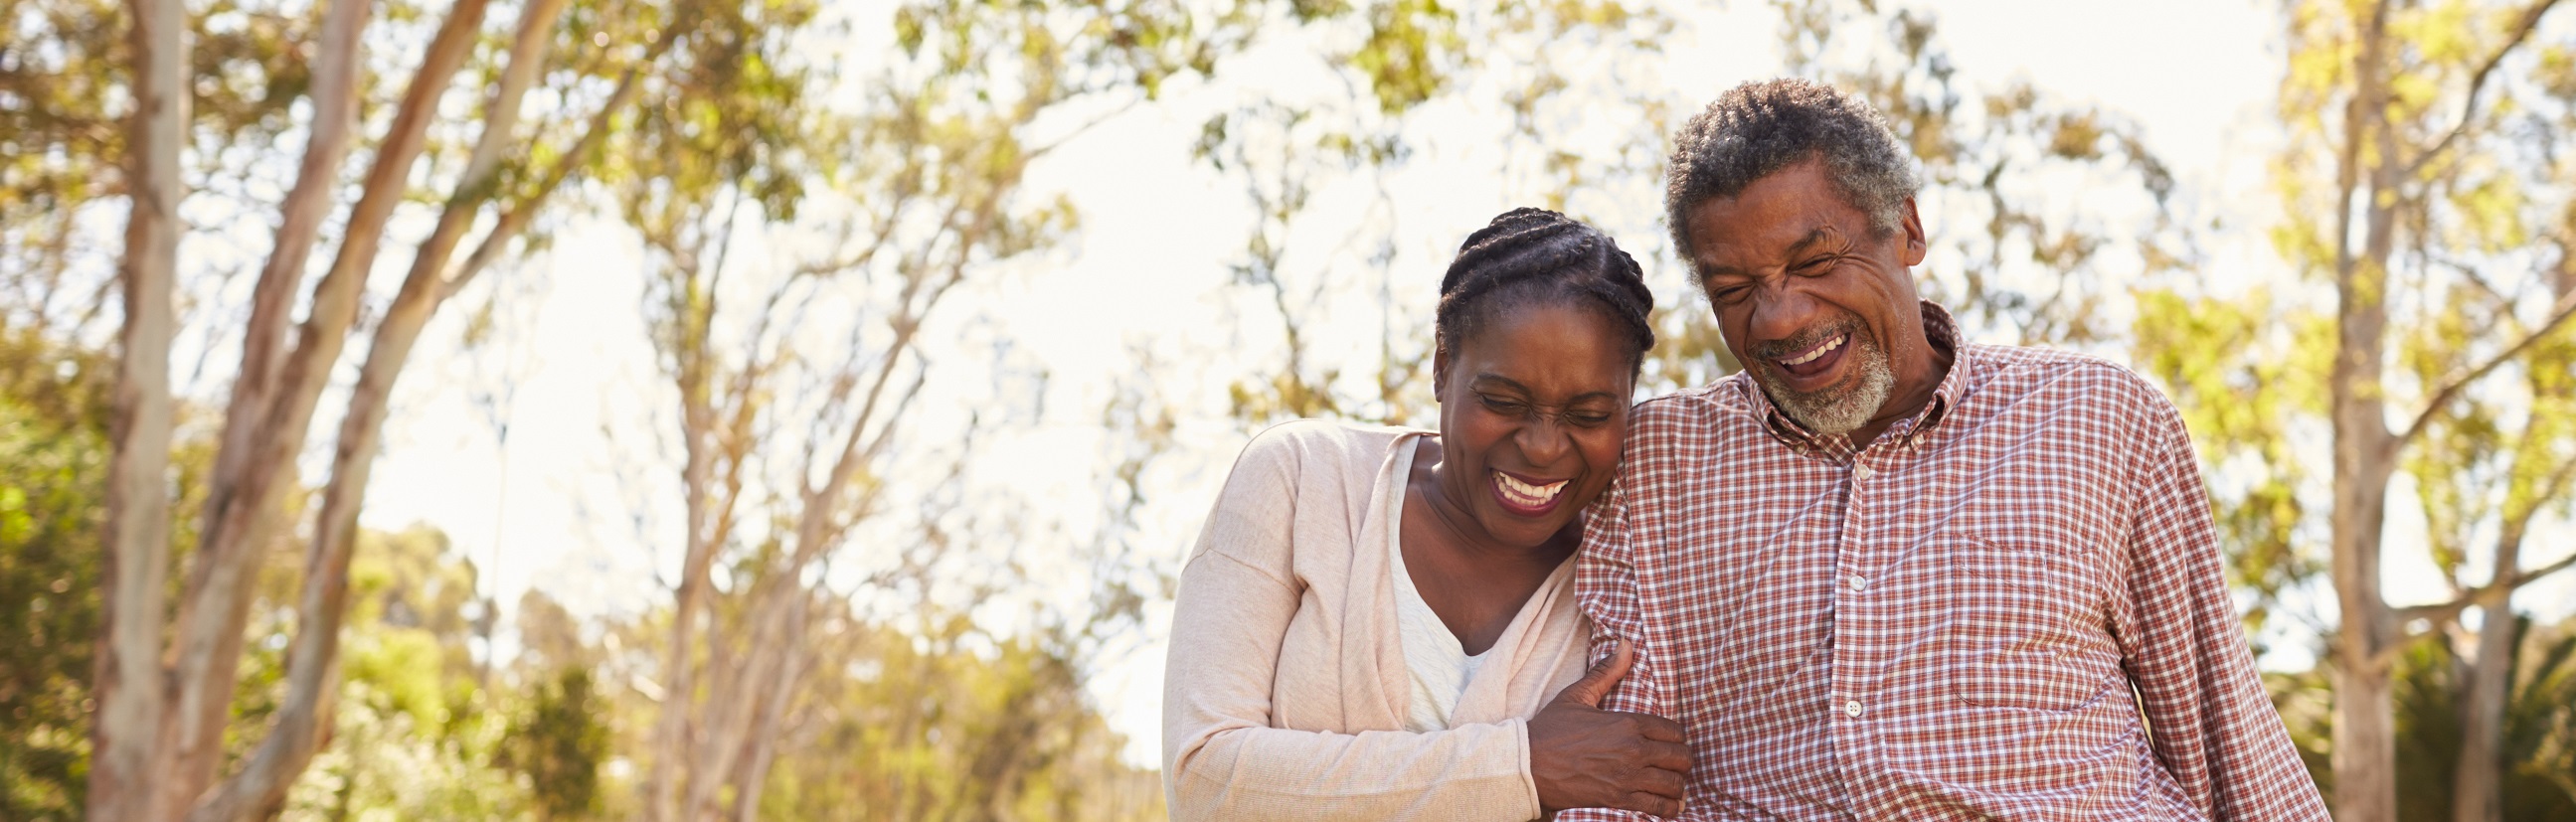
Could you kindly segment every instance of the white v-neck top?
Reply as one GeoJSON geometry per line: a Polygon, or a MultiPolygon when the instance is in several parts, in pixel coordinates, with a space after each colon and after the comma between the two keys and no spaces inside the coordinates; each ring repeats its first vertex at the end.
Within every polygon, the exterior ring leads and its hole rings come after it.
{"type": "MultiPolygon", "coordinates": [[[[1401,544],[1401,519],[1408,482],[1396,482],[1390,491],[1387,548],[1395,596],[1399,633],[1410,686],[1410,707],[1406,729],[1418,732],[1449,729],[1458,700],[1487,654],[1468,655],[1459,640],[1422,597],[1403,559],[1401,544]]],[[[1412,438],[1399,446],[1395,465],[1411,466],[1420,438],[1412,438]]],[[[1398,472],[1399,478],[1409,472],[1409,468],[1398,472]]]]}

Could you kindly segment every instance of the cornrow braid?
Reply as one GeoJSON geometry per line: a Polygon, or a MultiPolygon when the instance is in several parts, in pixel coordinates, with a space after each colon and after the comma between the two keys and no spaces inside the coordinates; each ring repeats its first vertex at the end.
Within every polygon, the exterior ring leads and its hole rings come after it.
{"type": "Polygon", "coordinates": [[[1640,265],[1601,231],[1553,211],[1524,207],[1505,212],[1468,237],[1444,276],[1436,316],[1437,341],[1442,350],[1452,352],[1494,318],[1529,303],[1573,300],[1599,310],[1626,334],[1631,345],[1631,368],[1641,366],[1644,355],[1656,341],[1648,317],[1655,299],[1643,280],[1640,265]]]}

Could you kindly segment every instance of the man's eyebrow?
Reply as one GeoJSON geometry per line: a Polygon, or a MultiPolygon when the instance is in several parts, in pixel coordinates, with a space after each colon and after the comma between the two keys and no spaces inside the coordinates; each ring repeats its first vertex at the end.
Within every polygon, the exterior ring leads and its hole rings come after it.
{"type": "MultiPolygon", "coordinates": [[[[1809,253],[1816,247],[1838,238],[1841,234],[1831,224],[1818,227],[1784,250],[1783,257],[1793,259],[1809,253]]],[[[1725,275],[1750,277],[1749,273],[1740,268],[1732,266],[1709,266],[1700,268],[1700,277],[1703,281],[1725,275]]]]}

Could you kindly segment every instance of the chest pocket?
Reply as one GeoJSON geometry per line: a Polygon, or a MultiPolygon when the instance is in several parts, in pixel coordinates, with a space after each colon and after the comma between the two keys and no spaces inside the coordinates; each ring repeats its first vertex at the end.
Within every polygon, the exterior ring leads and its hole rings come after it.
{"type": "Polygon", "coordinates": [[[2050,550],[2002,545],[1972,535],[1944,538],[1951,562],[1942,639],[1950,688],[1958,698],[1974,705],[2056,711],[2075,710],[2111,691],[2121,678],[2116,649],[2105,626],[2103,577],[2081,558],[2050,550]]]}

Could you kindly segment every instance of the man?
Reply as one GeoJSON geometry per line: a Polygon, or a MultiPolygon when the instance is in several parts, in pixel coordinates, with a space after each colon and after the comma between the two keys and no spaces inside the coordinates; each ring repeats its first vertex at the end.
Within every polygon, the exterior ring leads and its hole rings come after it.
{"type": "MultiPolygon", "coordinates": [[[[2101,359],[2047,349],[1966,344],[1947,310],[1917,298],[1910,271],[1927,253],[1910,164],[1873,110],[1826,87],[1786,79],[1734,88],[1682,129],[1669,174],[1667,210],[1674,237],[1744,372],[1636,407],[1619,483],[1594,510],[1579,560],[1581,600],[1601,639],[1631,638],[1643,652],[1603,708],[1661,714],[1685,725],[1695,756],[1683,819],[2173,819],[2326,820],[2325,810],[2257,676],[2228,593],[2192,444],[2169,400],[2129,371],[2101,359]]],[[[1625,814],[1587,809],[1559,819],[1622,819],[1625,814]]]]}

